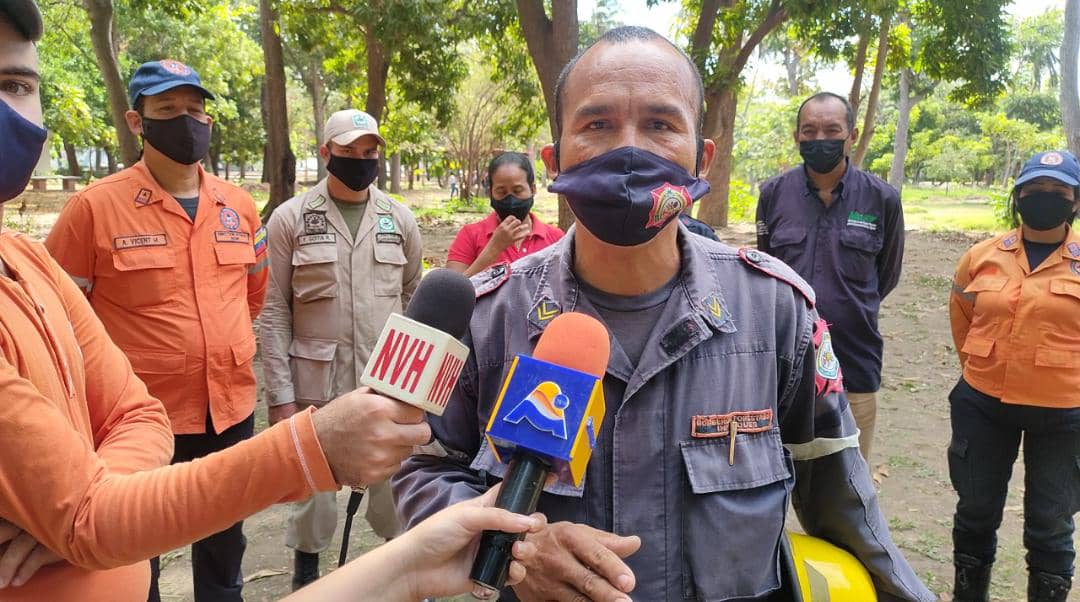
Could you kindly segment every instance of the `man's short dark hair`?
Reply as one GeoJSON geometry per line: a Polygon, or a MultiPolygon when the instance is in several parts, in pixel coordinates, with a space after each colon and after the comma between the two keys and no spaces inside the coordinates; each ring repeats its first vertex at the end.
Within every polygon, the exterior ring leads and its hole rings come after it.
{"type": "Polygon", "coordinates": [[[698,103],[695,108],[697,117],[696,128],[696,137],[701,138],[705,111],[704,102],[704,87],[701,75],[693,61],[684,51],[662,35],[646,27],[634,26],[621,26],[608,31],[593,43],[581,50],[564,66],[556,82],[555,95],[555,143],[561,138],[562,124],[562,97],[566,82],[582,56],[595,46],[602,43],[615,44],[622,44],[635,41],[646,42],[661,40],[677,51],[684,59],[693,76],[698,103]]]}
{"type": "Polygon", "coordinates": [[[0,19],[10,22],[19,33],[30,42],[37,42],[43,34],[43,21],[35,0],[1,0],[0,5],[0,19]]]}
{"type": "Polygon", "coordinates": [[[830,92],[819,92],[805,99],[800,105],[796,115],[796,131],[801,126],[801,114],[804,107],[811,102],[833,99],[837,100],[842,103],[846,111],[846,122],[849,135],[854,131],[855,125],[855,113],[848,99],[838,94],[830,92]]]}

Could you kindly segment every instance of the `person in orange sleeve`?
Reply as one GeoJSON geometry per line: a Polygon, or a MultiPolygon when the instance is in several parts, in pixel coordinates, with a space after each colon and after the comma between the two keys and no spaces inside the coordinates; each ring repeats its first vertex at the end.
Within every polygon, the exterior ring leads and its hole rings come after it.
{"type": "MultiPolygon", "coordinates": [[[[209,148],[212,119],[205,111],[205,100],[214,98],[191,67],[170,59],[141,64],[128,84],[132,110],[126,114],[128,128],[144,140],[142,161],[93,184],[70,199],[45,243],[52,256],[83,290],[114,342],[125,352],[136,374],[165,405],[175,438],[174,462],[184,462],[228,447],[253,436],[256,381],[252,366],[257,344],[251,323],[261,309],[268,278],[267,240],[253,199],[245,191],[204,171],[199,163],[209,148]]],[[[241,564],[245,546],[241,522],[192,545],[192,566],[196,601],[240,601],[242,587],[241,564]]],[[[158,601],[156,559],[149,601],[158,601]]]]}
{"type": "Polygon", "coordinates": [[[1016,229],[976,244],[963,255],[957,268],[949,303],[952,332],[964,374],[950,394],[952,436],[948,451],[950,476],[958,497],[953,530],[955,575],[954,601],[987,601],[991,569],[996,553],[996,532],[1001,522],[1012,469],[1023,439],[1025,472],[1024,539],[1029,574],[1027,599],[1038,602],[1063,602],[1068,598],[1074,566],[1073,515],[1080,510],[1080,235],[1070,226],[1080,209],[1080,161],[1066,150],[1038,153],[1024,165],[1012,191],[1011,208],[1016,229]]]}

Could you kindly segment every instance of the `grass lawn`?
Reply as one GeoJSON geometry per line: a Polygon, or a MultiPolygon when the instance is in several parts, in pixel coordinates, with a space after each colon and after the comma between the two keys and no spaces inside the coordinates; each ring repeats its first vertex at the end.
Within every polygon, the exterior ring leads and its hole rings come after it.
{"type": "Polygon", "coordinates": [[[998,232],[1007,228],[997,221],[991,201],[993,189],[956,186],[950,186],[947,191],[944,187],[922,185],[918,186],[909,185],[904,188],[902,194],[906,228],[936,231],[952,230],[980,232],[998,232]]]}
{"type": "MultiPolygon", "coordinates": [[[[947,189],[943,186],[907,185],[902,192],[906,229],[943,231],[1000,232],[1007,228],[996,221],[991,201],[992,189],[951,185],[947,189]]],[[[450,201],[448,190],[439,188],[433,183],[417,182],[414,190],[403,190],[401,198],[414,212],[420,221],[451,221],[465,223],[482,219],[490,210],[486,197],[477,198],[471,205],[457,200],[450,201]]],[[[548,224],[557,224],[557,196],[541,186],[537,190],[534,211],[548,224]]],[[[267,185],[245,184],[245,188],[252,194],[260,211],[269,198],[267,185]]],[[[297,185],[297,193],[306,189],[306,185],[297,185]]]]}

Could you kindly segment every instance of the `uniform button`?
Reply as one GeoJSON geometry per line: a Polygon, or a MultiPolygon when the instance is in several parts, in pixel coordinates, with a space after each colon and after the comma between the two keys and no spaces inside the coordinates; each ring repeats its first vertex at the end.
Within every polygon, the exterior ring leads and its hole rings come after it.
{"type": "Polygon", "coordinates": [[[763,259],[762,255],[756,250],[750,250],[745,254],[748,260],[755,264],[760,263],[763,259]]]}

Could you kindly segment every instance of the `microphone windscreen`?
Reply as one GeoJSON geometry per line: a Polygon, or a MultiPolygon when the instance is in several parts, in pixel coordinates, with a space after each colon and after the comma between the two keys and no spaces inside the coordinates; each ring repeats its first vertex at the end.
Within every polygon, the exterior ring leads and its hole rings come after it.
{"type": "Polygon", "coordinates": [[[548,324],[536,345],[532,357],[538,360],[587,373],[603,379],[609,361],[610,349],[609,335],[603,324],[591,316],[576,312],[567,312],[556,317],[548,324]]]}
{"type": "Polygon", "coordinates": [[[475,305],[476,294],[472,283],[463,274],[444,268],[440,268],[431,271],[421,280],[405,311],[406,317],[446,333],[458,339],[462,338],[467,331],[475,305]]]}

